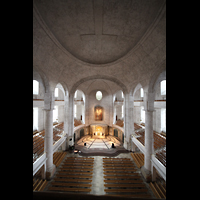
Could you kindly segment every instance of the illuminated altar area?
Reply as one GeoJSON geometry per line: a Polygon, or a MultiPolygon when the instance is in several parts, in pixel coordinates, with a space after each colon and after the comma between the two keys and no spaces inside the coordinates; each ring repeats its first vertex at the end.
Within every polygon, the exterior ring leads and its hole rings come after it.
{"type": "Polygon", "coordinates": [[[90,128],[90,134],[92,135],[91,137],[95,139],[99,138],[100,139],[106,138],[105,137],[107,134],[108,136],[108,126],[106,125],[91,125],[90,128]]]}

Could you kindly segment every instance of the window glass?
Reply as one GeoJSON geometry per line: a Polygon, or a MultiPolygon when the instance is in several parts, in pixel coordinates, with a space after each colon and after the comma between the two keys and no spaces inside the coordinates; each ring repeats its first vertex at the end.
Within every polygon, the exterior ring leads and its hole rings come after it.
{"type": "Polygon", "coordinates": [[[58,97],[58,88],[55,88],[55,97],[58,97]]]}
{"type": "Polygon", "coordinates": [[[33,80],[33,94],[38,95],[39,93],[39,82],[35,80],[33,80]]]}
{"type": "Polygon", "coordinates": [[[102,98],[102,92],[101,91],[97,91],[96,94],[96,98],[97,100],[101,100],[102,98]]]}
{"type": "Polygon", "coordinates": [[[164,81],[161,81],[160,87],[161,89],[161,95],[166,95],[166,80],[162,80],[164,81]]]}
{"type": "Polygon", "coordinates": [[[140,96],[143,97],[144,95],[143,88],[141,88],[140,91],[140,96]]]}

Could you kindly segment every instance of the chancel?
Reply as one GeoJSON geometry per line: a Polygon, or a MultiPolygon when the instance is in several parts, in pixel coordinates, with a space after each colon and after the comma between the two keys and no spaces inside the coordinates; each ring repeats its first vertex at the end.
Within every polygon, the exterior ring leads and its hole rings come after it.
{"type": "Polygon", "coordinates": [[[149,199],[166,198],[166,0],[86,0],[82,1],[66,0],[33,0],[33,7],[33,191],[33,197],[52,199],[75,198],[90,194],[94,200],[99,195],[104,199],[109,198],[149,199]]]}

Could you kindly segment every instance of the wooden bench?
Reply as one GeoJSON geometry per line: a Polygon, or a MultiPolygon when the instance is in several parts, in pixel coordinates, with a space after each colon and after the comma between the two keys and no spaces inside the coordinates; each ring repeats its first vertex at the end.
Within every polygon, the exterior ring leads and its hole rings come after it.
{"type": "Polygon", "coordinates": [[[59,187],[49,187],[48,190],[53,191],[60,191],[75,192],[90,192],[91,190],[92,189],[84,188],[73,188],[59,187]]]}
{"type": "Polygon", "coordinates": [[[66,155],[66,152],[55,152],[53,155],[53,164],[57,165],[55,166],[58,167],[66,155]]]}
{"type": "MultiPolygon", "coordinates": [[[[112,175],[119,176],[124,175],[125,176],[129,176],[133,174],[132,172],[127,173],[126,171],[126,173],[112,172],[103,172],[104,175],[112,175]]],[[[136,170],[135,169],[135,171],[136,171],[136,170]]]]}
{"type": "Polygon", "coordinates": [[[124,188],[131,188],[129,187],[133,188],[142,187],[140,188],[145,187],[147,186],[143,183],[139,184],[104,184],[104,187],[124,187],[122,188],[126,187],[124,188]]]}
{"type": "Polygon", "coordinates": [[[159,185],[155,182],[153,184],[151,181],[149,185],[152,191],[156,197],[162,199],[162,198],[166,198],[166,190],[163,186],[159,185]]]}
{"type": "Polygon", "coordinates": [[[92,166],[93,168],[93,163],[85,163],[87,164],[83,163],[67,163],[63,162],[63,165],[68,166],[83,166],[81,167],[86,166],[92,166]]]}
{"type": "Polygon", "coordinates": [[[74,168],[70,167],[71,168],[67,167],[61,167],[60,170],[63,171],[78,171],[82,172],[87,171],[93,171],[92,167],[91,169],[87,169],[81,168],[82,169],[78,168],[74,168]]]}
{"type": "Polygon", "coordinates": [[[117,176],[116,174],[114,175],[113,173],[113,176],[104,176],[105,179],[126,179],[124,180],[129,179],[137,179],[142,177],[137,174],[133,176],[134,175],[129,176],[131,175],[125,176],[117,176]]]}
{"type": "Polygon", "coordinates": [[[77,163],[86,164],[84,163],[89,164],[93,164],[93,161],[89,161],[83,160],[84,161],[72,160],[65,160],[64,163],[69,163],[74,164],[72,163],[77,163]]]}
{"type": "Polygon", "coordinates": [[[69,174],[65,175],[67,174],[62,174],[58,173],[57,172],[56,177],[62,177],[73,178],[86,179],[87,178],[88,179],[93,177],[90,175],[86,175],[78,174],[80,175],[69,174]]]}
{"type": "Polygon", "coordinates": [[[105,163],[107,164],[103,164],[103,167],[121,167],[119,166],[124,167],[133,167],[134,166],[133,163],[127,164],[119,164],[121,163],[117,164],[111,164],[105,163]]]}
{"type": "Polygon", "coordinates": [[[106,160],[113,161],[126,161],[131,159],[129,158],[103,158],[103,161],[108,161],[106,160]]]}
{"type": "Polygon", "coordinates": [[[117,179],[111,180],[104,180],[105,183],[143,183],[143,181],[139,176],[138,180],[136,177],[136,179],[124,180],[115,180],[117,179]]]}
{"type": "Polygon", "coordinates": [[[145,198],[149,198],[153,197],[149,194],[107,194],[104,196],[114,196],[125,197],[138,198],[147,199],[145,198]]]}
{"type": "Polygon", "coordinates": [[[91,183],[92,181],[93,180],[83,179],[73,179],[59,178],[55,178],[52,180],[56,181],[61,182],[65,181],[63,182],[77,182],[75,183],[80,182],[84,182],[91,183]]]}
{"type": "Polygon", "coordinates": [[[141,168],[144,164],[144,155],[140,153],[131,153],[131,155],[138,168],[141,168]]]}
{"type": "Polygon", "coordinates": [[[70,186],[81,187],[91,187],[92,185],[91,184],[77,183],[69,183],[55,182],[51,182],[51,185],[58,186],[68,186],[72,187],[70,186]]]}
{"type": "Polygon", "coordinates": [[[66,174],[73,174],[71,175],[76,174],[84,175],[83,174],[91,175],[94,173],[90,172],[81,172],[67,171],[58,171],[59,174],[63,174],[61,173],[66,174]]]}
{"type": "Polygon", "coordinates": [[[136,168],[133,166],[121,167],[107,166],[103,166],[104,169],[120,169],[128,170],[131,169],[129,170],[134,169],[136,168]]]}
{"type": "Polygon", "coordinates": [[[76,160],[94,160],[94,158],[80,157],[67,157],[68,161],[69,159],[76,160]]]}
{"type": "Polygon", "coordinates": [[[126,172],[128,173],[137,171],[137,170],[133,168],[134,169],[103,169],[104,172],[107,172],[105,171],[110,172],[116,172],[117,173],[121,171],[126,172]]]}
{"type": "Polygon", "coordinates": [[[144,192],[148,192],[148,189],[146,188],[144,189],[104,189],[105,192],[109,193],[113,192],[112,193],[114,192],[117,193],[121,192],[120,193],[124,192],[122,193],[129,193],[144,192]]]}
{"type": "Polygon", "coordinates": [[[69,164],[61,164],[61,166],[66,167],[77,168],[82,169],[82,168],[86,169],[93,168],[93,165],[84,165],[86,164],[82,165],[77,165],[71,164],[73,165],[69,164]]]}
{"type": "Polygon", "coordinates": [[[110,161],[104,160],[106,161],[102,161],[106,164],[126,164],[129,163],[127,164],[131,163],[132,165],[132,161],[110,161]]]}

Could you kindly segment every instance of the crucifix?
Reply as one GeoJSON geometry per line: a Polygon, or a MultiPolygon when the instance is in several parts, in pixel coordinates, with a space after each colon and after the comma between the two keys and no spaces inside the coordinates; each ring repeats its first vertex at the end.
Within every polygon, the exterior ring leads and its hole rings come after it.
{"type": "Polygon", "coordinates": [[[103,34],[103,19],[102,21],[103,15],[103,0],[95,0],[93,1],[94,5],[94,22],[95,34],[84,34],[80,35],[82,41],[95,41],[95,49],[92,49],[98,53],[102,53],[102,41],[104,41],[115,40],[117,37],[117,35],[103,34]]]}

